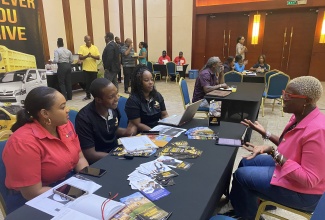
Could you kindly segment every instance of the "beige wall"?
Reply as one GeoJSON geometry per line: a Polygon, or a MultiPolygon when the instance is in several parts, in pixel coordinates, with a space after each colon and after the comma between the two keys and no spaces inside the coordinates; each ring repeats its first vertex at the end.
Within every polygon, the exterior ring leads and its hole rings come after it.
{"type": "MultiPolygon", "coordinates": [[[[85,6],[83,1],[77,0],[70,0],[70,7],[72,24],[73,36],[74,44],[75,54],[77,54],[80,46],[84,44],[84,38],[87,34],[87,26],[86,19],[85,6]]],[[[57,1],[59,0],[55,0],[53,1],[57,1]]]]}
{"type": "MultiPolygon", "coordinates": [[[[183,51],[187,62],[191,62],[192,26],[192,2],[187,0],[173,0],[173,5],[172,36],[173,54],[167,54],[173,59],[177,56],[179,51],[183,51]]],[[[156,62],[162,51],[167,49],[166,36],[166,0],[147,0],[147,10],[148,44],[149,60],[156,62]]],[[[53,54],[56,47],[56,41],[58,37],[63,37],[66,46],[66,38],[62,5],[62,1],[58,0],[47,0],[43,1],[44,7],[46,26],[51,58],[53,59],[53,54]]],[[[84,0],[70,0],[70,5],[74,45],[75,53],[77,53],[80,46],[84,44],[84,37],[87,33],[87,26],[84,0]]],[[[102,54],[105,44],[104,40],[105,30],[105,25],[103,4],[103,0],[91,0],[92,22],[93,29],[94,43],[102,54]]],[[[119,0],[109,0],[109,11],[110,31],[116,36],[120,36],[119,0]]],[[[124,37],[133,39],[132,10],[132,0],[123,0],[124,37]]],[[[144,41],[143,0],[135,0],[136,22],[136,29],[137,51],[139,51],[138,46],[139,42],[144,41]]]]}
{"type": "Polygon", "coordinates": [[[148,1],[147,2],[147,10],[148,38],[148,51],[149,55],[148,60],[151,61],[158,61],[159,56],[161,56],[162,51],[167,49],[166,40],[166,0],[150,0],[148,1]]]}
{"type": "Polygon", "coordinates": [[[47,1],[43,1],[44,10],[46,26],[50,54],[50,58],[54,60],[54,51],[57,47],[57,38],[63,38],[65,46],[66,44],[66,34],[65,30],[63,13],[62,6],[62,1],[52,0],[45,0],[47,1]]]}

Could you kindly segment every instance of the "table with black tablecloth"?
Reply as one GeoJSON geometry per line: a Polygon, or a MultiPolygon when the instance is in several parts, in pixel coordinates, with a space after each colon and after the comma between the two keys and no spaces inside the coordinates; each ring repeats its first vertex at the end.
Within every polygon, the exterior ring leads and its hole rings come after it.
{"type": "Polygon", "coordinates": [[[256,73],[256,75],[243,75],[243,82],[258,83],[264,83],[264,75],[266,74],[262,73],[256,73]]]}
{"type": "MultiPolygon", "coordinates": [[[[83,71],[73,71],[71,74],[71,84],[72,86],[78,83],[84,84],[86,81],[85,76],[83,71]]],[[[51,74],[47,74],[47,80],[48,86],[56,89],[59,90],[58,82],[58,78],[56,73],[49,73],[51,74]]]]}
{"type": "MultiPolygon", "coordinates": [[[[167,196],[153,202],[158,206],[167,211],[173,213],[169,220],[178,220],[182,219],[191,220],[205,220],[211,217],[223,193],[228,189],[232,170],[238,148],[229,146],[215,145],[215,140],[188,140],[183,133],[180,137],[172,139],[171,142],[179,140],[187,140],[190,145],[204,151],[200,158],[192,159],[187,159],[184,161],[194,163],[190,169],[186,171],[182,170],[175,170],[180,174],[175,179],[176,184],[165,188],[172,193],[167,196]]],[[[102,186],[95,194],[105,197],[111,192],[112,194],[119,193],[117,199],[127,196],[135,192],[128,184],[127,177],[137,167],[142,163],[154,160],[157,157],[143,158],[139,157],[132,160],[119,160],[112,156],[108,156],[93,164],[92,166],[108,170],[106,174],[100,178],[86,176],[102,186]]],[[[222,122],[220,126],[209,127],[219,134],[220,137],[231,138],[240,138],[245,130],[244,126],[238,123],[222,122]]],[[[7,216],[7,220],[32,219],[51,219],[52,217],[47,214],[26,205],[7,216]]],[[[194,119],[182,127],[189,128],[200,126],[207,126],[208,122],[207,119],[194,119]]]]}

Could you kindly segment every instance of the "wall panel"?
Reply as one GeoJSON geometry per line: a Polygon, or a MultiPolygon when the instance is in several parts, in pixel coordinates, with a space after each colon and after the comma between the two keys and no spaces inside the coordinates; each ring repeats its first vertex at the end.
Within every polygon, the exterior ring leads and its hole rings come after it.
{"type": "Polygon", "coordinates": [[[119,0],[109,0],[109,14],[110,26],[110,30],[114,35],[115,36],[119,36],[120,38],[120,27],[119,10],[119,0]]]}
{"type": "Polygon", "coordinates": [[[132,17],[132,0],[123,0],[123,4],[124,22],[124,41],[127,38],[133,38],[133,34],[132,17]]]}
{"type": "Polygon", "coordinates": [[[95,0],[97,1],[91,1],[92,20],[94,44],[95,45],[98,47],[100,53],[102,53],[103,50],[105,46],[105,42],[104,38],[105,34],[105,24],[104,17],[103,2],[99,0],[95,0]]]}
{"type": "Polygon", "coordinates": [[[178,0],[176,1],[172,1],[173,5],[173,14],[172,31],[173,35],[172,39],[173,53],[170,58],[174,59],[180,53],[178,52],[182,50],[187,63],[189,64],[187,71],[191,69],[191,63],[192,55],[191,57],[192,43],[192,16],[193,4],[189,4],[187,0],[178,0]]]}
{"type": "Polygon", "coordinates": [[[136,31],[137,45],[134,45],[134,48],[136,48],[136,51],[139,51],[138,46],[139,42],[145,41],[144,40],[144,26],[143,9],[143,1],[136,0],[135,2],[136,20],[136,31]]]}
{"type": "Polygon", "coordinates": [[[50,58],[53,59],[54,57],[54,51],[57,47],[57,38],[63,38],[66,47],[67,40],[66,42],[66,35],[64,22],[63,11],[62,2],[57,0],[45,0],[44,2],[43,0],[44,12],[45,20],[47,33],[49,49],[50,53],[50,58]]]}
{"type": "Polygon", "coordinates": [[[79,47],[84,44],[84,38],[87,34],[87,26],[86,17],[85,6],[84,1],[76,0],[70,0],[70,6],[71,14],[72,26],[74,43],[75,53],[78,53],[79,47]]]}
{"type": "Polygon", "coordinates": [[[148,51],[149,55],[148,60],[153,61],[157,61],[163,50],[166,50],[166,0],[149,0],[148,2],[147,0],[148,18],[148,51]]]}

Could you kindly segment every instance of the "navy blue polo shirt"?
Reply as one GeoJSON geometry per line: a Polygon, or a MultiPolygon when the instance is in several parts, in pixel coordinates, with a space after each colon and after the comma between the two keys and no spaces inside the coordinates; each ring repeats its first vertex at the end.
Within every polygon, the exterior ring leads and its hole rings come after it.
{"type": "Polygon", "coordinates": [[[75,123],[76,125],[76,132],[78,135],[80,141],[80,145],[82,149],[95,147],[95,151],[108,152],[117,146],[117,140],[116,133],[118,126],[120,115],[118,109],[113,110],[112,108],[108,110],[109,114],[108,118],[104,118],[104,117],[97,113],[95,106],[95,101],[88,104],[79,111],[76,117],[75,123]]]}
{"type": "Polygon", "coordinates": [[[129,97],[126,103],[125,110],[126,113],[129,120],[133,120],[139,118],[141,119],[141,123],[142,123],[152,128],[159,124],[158,123],[159,119],[161,119],[161,112],[166,110],[164,100],[161,94],[157,92],[157,94],[148,101],[141,97],[137,95],[133,94],[129,97]]]}

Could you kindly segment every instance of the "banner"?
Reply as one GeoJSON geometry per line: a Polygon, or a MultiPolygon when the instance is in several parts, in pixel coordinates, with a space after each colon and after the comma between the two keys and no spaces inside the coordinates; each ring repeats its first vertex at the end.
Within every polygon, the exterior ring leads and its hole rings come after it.
{"type": "Polygon", "coordinates": [[[24,53],[35,56],[38,69],[39,68],[44,68],[43,43],[42,41],[40,27],[38,13],[38,0],[0,0],[0,44],[6,47],[10,50],[16,51],[24,53]]]}

